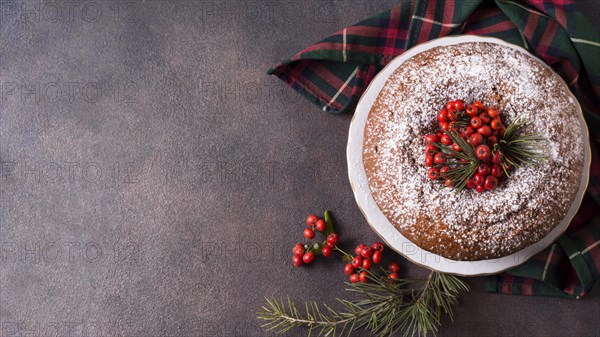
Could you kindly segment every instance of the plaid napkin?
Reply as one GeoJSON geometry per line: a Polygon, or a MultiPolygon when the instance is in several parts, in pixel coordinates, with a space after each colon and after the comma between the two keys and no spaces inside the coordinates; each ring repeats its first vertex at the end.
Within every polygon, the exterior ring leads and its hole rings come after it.
{"type": "Polygon", "coordinates": [[[600,140],[600,37],[584,16],[576,10],[572,0],[561,0],[490,1],[476,0],[434,1],[405,0],[397,7],[339,31],[269,70],[269,74],[275,75],[324,111],[335,113],[351,111],[373,77],[393,58],[419,43],[447,35],[468,34],[498,37],[508,42],[522,46],[554,68],[565,80],[580,102],[592,136],[593,158],[590,183],[582,205],[567,231],[557,242],[516,269],[487,279],[487,291],[509,294],[560,296],[578,298],[589,292],[600,276],[600,175],[599,148],[595,140],[600,140]]]}

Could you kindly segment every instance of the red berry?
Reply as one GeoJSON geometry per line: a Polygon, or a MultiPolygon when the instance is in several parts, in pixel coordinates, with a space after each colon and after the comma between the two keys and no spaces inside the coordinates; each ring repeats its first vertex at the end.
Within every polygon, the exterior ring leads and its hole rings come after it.
{"type": "Polygon", "coordinates": [[[309,264],[314,260],[315,256],[316,255],[312,252],[307,252],[309,253],[304,254],[302,258],[302,259],[305,264],[309,264]]]}
{"type": "Polygon", "coordinates": [[[481,134],[483,136],[487,137],[491,135],[492,133],[492,132],[491,128],[487,125],[483,125],[477,129],[477,132],[481,134]]]}
{"type": "Polygon", "coordinates": [[[365,258],[371,258],[374,252],[374,250],[369,246],[365,246],[365,248],[363,248],[362,253],[361,255],[365,258]]]}
{"type": "Polygon", "coordinates": [[[473,180],[473,178],[470,178],[467,182],[465,186],[466,188],[471,189],[475,188],[476,185],[475,184],[473,180]]]}
{"type": "Polygon", "coordinates": [[[450,121],[455,121],[457,118],[457,111],[453,108],[447,110],[447,116],[450,121]]]}
{"type": "Polygon", "coordinates": [[[489,124],[491,120],[490,116],[485,112],[484,112],[480,114],[479,117],[481,120],[483,124],[489,124]]]}
{"type": "Polygon", "coordinates": [[[364,269],[369,270],[371,267],[372,263],[371,259],[366,258],[363,260],[362,267],[364,269]]]}
{"type": "Polygon", "coordinates": [[[425,159],[425,166],[428,167],[432,166],[434,163],[434,157],[430,155],[427,155],[425,159]]]}
{"type": "Polygon", "coordinates": [[[485,145],[479,145],[475,150],[476,156],[481,160],[488,160],[491,154],[489,146],[485,145]]]}
{"type": "Polygon", "coordinates": [[[498,135],[499,137],[503,137],[505,133],[505,129],[506,130],[504,126],[500,126],[502,127],[498,130],[498,135]]]}
{"type": "Polygon", "coordinates": [[[293,253],[296,255],[300,255],[300,256],[304,254],[305,253],[305,249],[303,244],[299,243],[298,243],[294,246],[293,251],[293,253]]]}
{"type": "Polygon", "coordinates": [[[500,164],[502,163],[504,159],[502,153],[500,152],[494,152],[493,156],[492,157],[492,162],[495,164],[500,164]]]}
{"type": "Polygon", "coordinates": [[[360,281],[360,277],[359,274],[355,273],[350,276],[350,282],[353,283],[358,283],[360,281]]]}
{"type": "Polygon", "coordinates": [[[473,175],[472,180],[473,178],[473,183],[477,186],[483,186],[485,182],[485,177],[482,175],[478,173],[477,173],[473,175]]]}
{"type": "Polygon", "coordinates": [[[354,273],[355,269],[352,265],[352,264],[349,263],[345,265],[344,270],[344,271],[346,275],[350,275],[354,273]]]}
{"type": "Polygon", "coordinates": [[[320,232],[322,232],[326,230],[326,224],[324,220],[322,219],[318,219],[316,223],[316,229],[320,232]]]}
{"type": "Polygon", "coordinates": [[[447,122],[447,111],[444,109],[442,109],[439,114],[438,113],[437,119],[439,123],[447,122]]]}
{"type": "Polygon", "coordinates": [[[394,272],[394,273],[389,274],[388,278],[391,280],[399,279],[399,277],[398,273],[394,272]]]}
{"type": "Polygon", "coordinates": [[[440,164],[442,164],[446,162],[447,160],[447,158],[445,154],[440,152],[435,155],[434,158],[435,163],[440,164]]]}
{"type": "Polygon", "coordinates": [[[428,143],[436,143],[440,141],[440,137],[436,134],[429,134],[425,136],[425,141],[428,143]]]}
{"type": "Polygon", "coordinates": [[[454,151],[459,152],[463,151],[462,150],[460,146],[458,145],[459,144],[453,143],[451,147],[454,151]]]}
{"type": "Polygon", "coordinates": [[[479,101],[476,101],[472,104],[476,105],[474,106],[481,110],[485,109],[485,107],[483,103],[479,101]]]}
{"type": "Polygon", "coordinates": [[[359,278],[360,282],[364,283],[368,282],[368,272],[364,271],[360,273],[359,278]]]}
{"type": "Polygon", "coordinates": [[[434,180],[438,179],[440,176],[440,172],[438,168],[433,167],[429,168],[429,169],[427,173],[429,179],[434,180]]]}
{"type": "Polygon", "coordinates": [[[466,108],[465,112],[467,116],[472,117],[476,116],[478,112],[478,110],[474,105],[470,105],[466,108]]]}
{"type": "Polygon", "coordinates": [[[454,107],[454,102],[452,101],[450,102],[448,102],[445,107],[447,111],[448,110],[453,109],[454,107]]]}
{"type": "Polygon", "coordinates": [[[478,166],[478,173],[484,176],[486,176],[490,174],[491,172],[491,165],[483,163],[478,166]]]}
{"type": "Polygon", "coordinates": [[[488,108],[487,111],[488,115],[492,118],[494,119],[498,117],[499,117],[500,113],[499,110],[492,108],[488,108]]]}
{"type": "Polygon", "coordinates": [[[327,238],[327,243],[332,245],[336,245],[339,239],[339,237],[337,233],[331,233],[327,238]]]}
{"type": "Polygon", "coordinates": [[[400,269],[400,267],[398,263],[396,262],[392,262],[388,264],[388,270],[392,273],[398,273],[400,269]]]}
{"type": "Polygon", "coordinates": [[[445,132],[446,131],[450,128],[449,123],[447,122],[441,122],[440,125],[440,129],[445,132]]]}
{"type": "Polygon", "coordinates": [[[501,166],[499,165],[494,165],[492,166],[491,175],[498,178],[499,178],[503,176],[504,172],[501,166]]]}
{"type": "Polygon", "coordinates": [[[462,134],[468,137],[472,135],[475,131],[473,127],[469,125],[465,126],[460,129],[461,133],[462,134]]]}
{"type": "Polygon", "coordinates": [[[300,255],[295,255],[292,260],[294,266],[299,267],[303,264],[303,257],[300,255]]]}
{"type": "Polygon", "coordinates": [[[440,170],[440,175],[441,177],[445,177],[450,170],[450,167],[448,166],[443,166],[440,170]]]}
{"type": "Polygon", "coordinates": [[[487,141],[487,143],[491,146],[492,146],[498,142],[498,141],[497,137],[492,135],[493,136],[489,136],[486,141],[487,141]]]}
{"type": "Polygon", "coordinates": [[[443,134],[441,138],[441,143],[448,146],[452,144],[453,142],[452,138],[447,134],[443,134]]]}
{"type": "Polygon", "coordinates": [[[321,249],[321,253],[326,257],[330,256],[332,253],[332,249],[327,246],[326,246],[321,249]]]}
{"type": "Polygon", "coordinates": [[[487,190],[491,190],[497,187],[498,185],[498,179],[495,177],[491,175],[490,175],[486,177],[484,186],[487,190]]]}
{"type": "Polygon", "coordinates": [[[361,256],[355,256],[351,263],[353,267],[356,268],[360,268],[362,265],[364,258],[361,256]]]}
{"type": "Polygon", "coordinates": [[[480,117],[476,116],[474,117],[472,117],[470,121],[470,125],[474,128],[477,129],[482,126],[482,121],[480,117]]]}
{"type": "Polygon", "coordinates": [[[484,191],[485,191],[485,187],[482,185],[480,186],[476,186],[475,188],[476,192],[480,193],[484,191]]]}
{"type": "Polygon", "coordinates": [[[305,230],[304,228],[304,235],[307,239],[311,239],[315,237],[315,235],[314,231],[310,228],[306,228],[305,230]]]}
{"type": "Polygon", "coordinates": [[[372,261],[377,264],[379,264],[381,262],[382,256],[382,251],[375,251],[373,254],[372,261]]]}
{"type": "Polygon", "coordinates": [[[318,217],[314,214],[312,214],[308,216],[306,220],[307,225],[310,226],[314,225],[318,219],[318,217]]]}
{"type": "Polygon", "coordinates": [[[426,155],[430,155],[431,156],[435,155],[438,151],[438,149],[435,145],[431,144],[427,144],[425,148],[425,151],[426,155]]]}
{"type": "Polygon", "coordinates": [[[445,182],[445,186],[448,187],[453,187],[454,185],[454,181],[451,179],[446,179],[445,182]]]}
{"type": "Polygon", "coordinates": [[[479,133],[473,133],[469,139],[472,146],[475,147],[479,146],[483,141],[483,136],[479,133]]]}
{"type": "Polygon", "coordinates": [[[490,123],[490,127],[494,130],[498,130],[502,127],[502,123],[500,119],[498,118],[494,118],[490,123]]]}
{"type": "Polygon", "coordinates": [[[460,100],[456,100],[454,103],[454,108],[458,111],[460,111],[464,110],[464,101],[460,100]]]}
{"type": "Polygon", "coordinates": [[[376,251],[378,251],[383,252],[385,248],[384,244],[380,242],[376,242],[370,247],[376,251]]]}
{"type": "Polygon", "coordinates": [[[358,255],[362,255],[362,250],[367,246],[363,244],[359,244],[355,249],[355,254],[358,255]]]}

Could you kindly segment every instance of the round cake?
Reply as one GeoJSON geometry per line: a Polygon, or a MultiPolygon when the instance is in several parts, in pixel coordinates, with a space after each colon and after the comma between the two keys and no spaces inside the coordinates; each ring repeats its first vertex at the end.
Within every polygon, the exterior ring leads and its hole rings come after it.
{"type": "Polygon", "coordinates": [[[496,258],[512,254],[541,240],[564,219],[576,196],[580,183],[584,161],[583,136],[579,106],[560,77],[537,60],[513,48],[486,42],[469,42],[454,45],[431,48],[407,60],[390,76],[369,113],[363,139],[363,160],[372,196],[380,209],[395,227],[409,240],[423,249],[452,260],[480,260],[496,258]],[[523,115],[531,122],[528,131],[541,133],[547,140],[543,148],[548,161],[540,166],[518,166],[497,188],[481,193],[467,189],[456,191],[428,178],[425,164],[425,135],[439,131],[436,117],[447,102],[456,99],[472,102],[477,100],[500,111],[508,123],[523,115]]]}

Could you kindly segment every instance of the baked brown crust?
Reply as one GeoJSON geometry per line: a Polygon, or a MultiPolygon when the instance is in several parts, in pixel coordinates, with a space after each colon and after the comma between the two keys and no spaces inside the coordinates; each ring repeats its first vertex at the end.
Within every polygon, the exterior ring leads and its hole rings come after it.
{"type": "Polygon", "coordinates": [[[370,111],[365,130],[363,153],[363,160],[371,192],[378,206],[395,227],[406,237],[421,248],[452,260],[482,260],[505,256],[538,242],[562,221],[576,196],[583,167],[583,141],[578,106],[559,77],[553,72],[532,58],[511,48],[485,42],[472,42],[433,48],[419,54],[404,62],[389,78],[370,111]],[[466,101],[481,100],[485,105],[500,108],[505,119],[505,125],[523,113],[533,122],[531,131],[543,133],[550,141],[546,150],[550,162],[538,168],[525,167],[517,168],[510,178],[503,180],[497,189],[480,193],[468,189],[458,193],[428,179],[424,165],[424,135],[438,130],[436,116],[446,102],[455,99],[462,99],[466,101]]]}

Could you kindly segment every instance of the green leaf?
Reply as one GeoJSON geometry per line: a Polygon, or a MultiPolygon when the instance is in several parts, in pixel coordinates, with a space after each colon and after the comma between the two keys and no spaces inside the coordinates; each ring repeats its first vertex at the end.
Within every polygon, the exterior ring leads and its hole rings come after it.
{"type": "Polygon", "coordinates": [[[324,219],[326,223],[326,237],[335,232],[335,230],[331,216],[329,209],[324,212],[324,219]]]}

